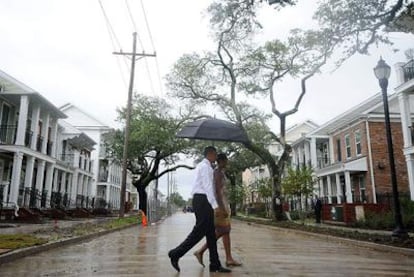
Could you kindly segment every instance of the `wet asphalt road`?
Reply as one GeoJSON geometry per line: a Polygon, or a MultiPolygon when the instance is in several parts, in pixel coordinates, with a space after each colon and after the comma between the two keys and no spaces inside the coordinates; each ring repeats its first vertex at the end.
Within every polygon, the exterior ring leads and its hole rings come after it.
{"type": "MultiPolygon", "coordinates": [[[[243,267],[234,268],[232,274],[211,274],[197,263],[191,251],[180,260],[181,274],[176,273],[170,264],[167,255],[168,250],[178,245],[192,228],[194,221],[194,215],[190,213],[184,214],[178,213],[158,224],[144,228],[138,226],[113,233],[76,245],[68,246],[44,252],[9,263],[0,265],[0,276],[162,276],[187,276],[191,277],[212,276],[414,276],[414,259],[403,255],[388,253],[349,245],[330,240],[317,238],[289,231],[268,228],[241,222],[234,222],[232,231],[233,251],[235,258],[243,262],[243,267]]],[[[224,264],[224,251],[219,240],[219,253],[224,264]]],[[[204,261],[208,260],[207,252],[204,261]]]]}

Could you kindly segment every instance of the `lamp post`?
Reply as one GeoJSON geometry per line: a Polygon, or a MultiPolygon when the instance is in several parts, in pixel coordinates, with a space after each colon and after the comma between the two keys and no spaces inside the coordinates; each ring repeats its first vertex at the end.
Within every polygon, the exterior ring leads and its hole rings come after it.
{"type": "Polygon", "coordinates": [[[387,94],[388,80],[391,72],[391,68],[385,62],[381,57],[377,65],[374,69],[375,75],[379,81],[380,86],[382,91],[383,103],[384,107],[385,125],[387,141],[389,160],[391,179],[394,209],[394,218],[396,226],[397,227],[393,230],[392,237],[404,238],[408,237],[408,234],[404,227],[402,220],[397,182],[395,164],[391,131],[389,111],[388,98],[387,94]]]}

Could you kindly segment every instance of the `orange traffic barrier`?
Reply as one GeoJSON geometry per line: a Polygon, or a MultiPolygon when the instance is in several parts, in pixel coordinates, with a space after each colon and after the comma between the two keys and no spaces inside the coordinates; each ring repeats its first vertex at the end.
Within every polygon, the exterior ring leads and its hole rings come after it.
{"type": "Polygon", "coordinates": [[[145,214],[142,210],[139,210],[139,211],[141,215],[141,223],[143,227],[144,225],[144,227],[148,225],[147,218],[145,214]]]}

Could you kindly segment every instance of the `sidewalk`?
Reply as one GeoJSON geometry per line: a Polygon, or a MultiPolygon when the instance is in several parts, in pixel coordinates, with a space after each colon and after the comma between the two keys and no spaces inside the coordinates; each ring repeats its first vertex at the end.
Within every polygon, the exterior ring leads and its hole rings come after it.
{"type": "MultiPolygon", "coordinates": [[[[44,239],[48,242],[39,245],[29,246],[13,249],[8,248],[4,249],[0,249],[0,264],[14,260],[28,255],[32,255],[47,250],[70,244],[76,243],[103,235],[111,232],[118,231],[124,228],[138,224],[138,219],[135,214],[126,214],[124,219],[120,220],[116,216],[112,216],[88,218],[79,218],[71,220],[49,220],[41,224],[15,223],[0,223],[0,235],[32,235],[38,238],[44,239]]],[[[17,239],[13,237],[5,240],[6,246],[8,241],[13,244],[13,240],[17,239]]]]}
{"type": "MultiPolygon", "coordinates": [[[[333,224],[336,222],[327,223],[322,221],[322,223],[318,224],[313,221],[309,220],[305,220],[304,224],[308,226],[310,226],[320,228],[332,229],[339,230],[347,232],[357,232],[365,234],[373,234],[377,235],[390,236],[392,235],[392,231],[380,230],[367,229],[344,226],[338,225],[333,224]]],[[[237,215],[241,218],[252,219],[256,220],[260,222],[271,222],[271,219],[264,218],[251,216],[237,215]]],[[[302,221],[298,220],[294,220],[292,221],[288,221],[299,225],[302,225],[302,221]]],[[[410,232],[408,233],[410,237],[414,238],[414,233],[410,232]]]]}

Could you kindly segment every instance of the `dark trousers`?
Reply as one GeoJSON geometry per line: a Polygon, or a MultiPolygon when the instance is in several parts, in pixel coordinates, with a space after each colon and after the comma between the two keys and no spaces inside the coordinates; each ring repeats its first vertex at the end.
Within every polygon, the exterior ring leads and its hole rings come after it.
{"type": "Polygon", "coordinates": [[[316,223],[321,223],[321,209],[315,209],[315,213],[316,223]]]}
{"type": "Polygon", "coordinates": [[[215,232],[214,219],[214,211],[208,201],[206,195],[202,194],[194,194],[192,202],[193,206],[194,213],[196,218],[196,223],[193,229],[184,241],[171,252],[172,255],[177,258],[181,258],[183,256],[201,240],[205,236],[207,240],[210,258],[210,267],[217,268],[221,266],[218,255],[217,250],[217,245],[215,232]]]}

